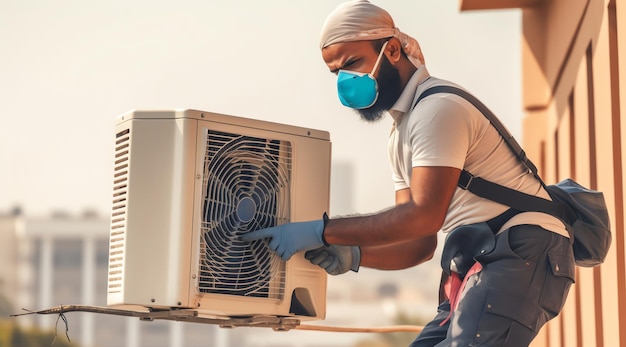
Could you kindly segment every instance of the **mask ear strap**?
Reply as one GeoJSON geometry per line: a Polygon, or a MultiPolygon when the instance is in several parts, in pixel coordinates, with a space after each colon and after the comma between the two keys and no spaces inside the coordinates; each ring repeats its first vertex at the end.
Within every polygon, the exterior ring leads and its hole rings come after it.
{"type": "Polygon", "coordinates": [[[372,75],[376,72],[377,68],[378,67],[385,50],[386,46],[389,41],[385,41],[380,51],[379,55],[371,72],[370,75],[372,75]]]}

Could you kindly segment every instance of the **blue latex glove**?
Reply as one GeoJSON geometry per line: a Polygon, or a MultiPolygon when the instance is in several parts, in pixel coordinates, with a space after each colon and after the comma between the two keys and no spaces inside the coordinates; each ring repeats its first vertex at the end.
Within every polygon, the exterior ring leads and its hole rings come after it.
{"type": "Polygon", "coordinates": [[[310,250],[324,246],[324,242],[322,237],[325,224],[323,219],[317,221],[289,223],[278,226],[250,232],[241,236],[242,241],[249,242],[266,238],[272,238],[269,242],[269,248],[272,250],[284,260],[290,259],[292,255],[298,252],[310,250]]]}
{"type": "Polygon", "coordinates": [[[309,260],[312,264],[317,265],[325,269],[328,274],[333,275],[339,275],[347,272],[351,270],[357,273],[360,266],[360,261],[361,257],[360,248],[357,246],[331,245],[307,251],[305,254],[305,258],[309,260]]]}

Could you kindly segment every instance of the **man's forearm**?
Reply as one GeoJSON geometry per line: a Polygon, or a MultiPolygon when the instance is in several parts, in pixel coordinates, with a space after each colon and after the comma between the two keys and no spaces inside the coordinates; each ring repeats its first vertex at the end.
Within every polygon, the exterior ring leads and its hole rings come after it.
{"type": "Polygon", "coordinates": [[[436,234],[443,222],[443,216],[434,216],[428,205],[421,206],[410,201],[377,214],[343,218],[335,218],[328,221],[324,233],[324,239],[328,244],[357,245],[362,247],[387,245],[405,241],[417,239],[436,234]]]}
{"type": "Polygon", "coordinates": [[[424,263],[432,258],[437,245],[437,235],[432,235],[423,238],[401,242],[383,246],[367,246],[361,247],[361,266],[384,270],[399,270],[404,269],[424,263]]]}

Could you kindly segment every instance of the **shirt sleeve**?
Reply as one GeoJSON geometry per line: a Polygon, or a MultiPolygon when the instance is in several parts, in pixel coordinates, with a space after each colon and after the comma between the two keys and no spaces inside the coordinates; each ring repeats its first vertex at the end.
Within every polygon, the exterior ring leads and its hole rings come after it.
{"type": "Polygon", "coordinates": [[[412,167],[435,166],[442,166],[463,169],[470,144],[473,130],[471,116],[466,105],[462,104],[463,100],[459,100],[456,96],[444,95],[426,98],[419,103],[408,119],[409,123],[407,129],[412,155],[412,167]]]}
{"type": "Polygon", "coordinates": [[[392,169],[392,178],[394,186],[394,190],[397,191],[409,188],[409,186],[402,177],[397,172],[393,167],[392,169]]]}

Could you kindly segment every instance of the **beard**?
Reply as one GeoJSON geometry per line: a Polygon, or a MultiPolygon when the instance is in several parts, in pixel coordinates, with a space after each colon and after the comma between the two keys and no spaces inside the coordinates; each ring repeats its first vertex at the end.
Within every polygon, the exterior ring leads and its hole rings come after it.
{"type": "Polygon", "coordinates": [[[386,56],[383,56],[379,70],[377,81],[378,85],[379,93],[377,101],[371,106],[369,108],[357,110],[363,120],[370,122],[374,122],[382,119],[384,112],[390,109],[398,99],[402,92],[402,84],[400,75],[398,71],[388,60],[386,56]]]}

